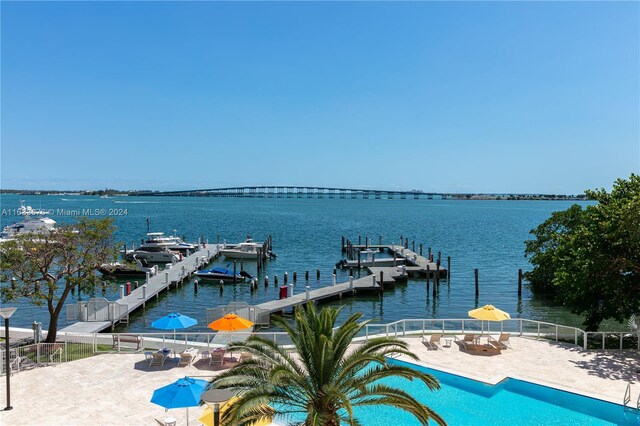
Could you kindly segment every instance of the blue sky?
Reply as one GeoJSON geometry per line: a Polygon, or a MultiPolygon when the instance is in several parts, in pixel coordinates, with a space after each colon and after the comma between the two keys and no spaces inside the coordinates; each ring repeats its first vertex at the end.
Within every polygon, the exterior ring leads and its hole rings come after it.
{"type": "Polygon", "coordinates": [[[2,2],[1,102],[1,188],[86,189],[182,189],[261,184],[307,185],[462,192],[512,192],[581,193],[585,188],[609,187],[616,178],[640,172],[640,7],[638,2],[413,2],[399,3],[377,2],[189,2],[2,2]]]}

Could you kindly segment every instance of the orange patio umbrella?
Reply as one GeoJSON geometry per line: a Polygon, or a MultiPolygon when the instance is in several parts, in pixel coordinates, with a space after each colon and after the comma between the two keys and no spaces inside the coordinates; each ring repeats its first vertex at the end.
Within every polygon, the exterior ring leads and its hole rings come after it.
{"type": "Polygon", "coordinates": [[[216,331],[227,331],[231,332],[246,329],[252,327],[254,323],[235,314],[228,314],[223,317],[208,324],[208,328],[210,328],[216,331]]]}

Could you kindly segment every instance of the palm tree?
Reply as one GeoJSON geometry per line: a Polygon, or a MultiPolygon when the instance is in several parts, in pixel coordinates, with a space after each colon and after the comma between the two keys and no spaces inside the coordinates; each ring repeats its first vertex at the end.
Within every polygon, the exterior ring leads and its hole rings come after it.
{"type": "Polygon", "coordinates": [[[447,424],[439,415],[404,391],[381,382],[380,379],[392,376],[421,380],[430,390],[440,389],[438,381],[432,376],[401,365],[386,363],[386,356],[404,355],[417,360],[404,341],[389,337],[371,338],[359,345],[354,344],[353,340],[369,321],[357,323],[362,314],[352,314],[338,329],[334,328],[340,309],[324,308],[318,315],[314,303],[308,303],[306,309],[298,308],[295,313],[295,329],[280,317],[274,317],[274,323],[284,329],[295,345],[295,355],[269,340],[258,336],[251,336],[245,342],[233,342],[228,349],[252,353],[252,357],[241,362],[215,379],[213,386],[237,391],[239,398],[223,414],[223,424],[248,425],[255,421],[278,415],[285,417],[298,414],[298,419],[306,417],[302,424],[311,426],[340,425],[361,425],[354,415],[353,407],[387,405],[412,413],[422,425],[427,425],[430,419],[441,425],[447,424]]]}

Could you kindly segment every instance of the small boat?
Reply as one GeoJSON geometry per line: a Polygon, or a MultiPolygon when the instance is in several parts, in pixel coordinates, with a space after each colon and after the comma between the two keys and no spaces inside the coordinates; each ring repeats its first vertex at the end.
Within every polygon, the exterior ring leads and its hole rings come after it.
{"type": "MultiPolygon", "coordinates": [[[[211,269],[199,271],[195,273],[197,277],[204,280],[229,282],[234,280],[234,276],[233,271],[227,268],[221,267],[215,267],[211,269]]],[[[235,280],[238,282],[243,282],[247,279],[252,279],[252,276],[245,271],[240,271],[236,273],[235,280]]]]}
{"type": "Polygon", "coordinates": [[[147,262],[143,260],[135,259],[136,266],[130,264],[115,262],[102,264],[98,269],[99,272],[105,276],[120,278],[125,278],[130,277],[135,278],[139,277],[144,278],[148,272],[152,276],[157,275],[158,271],[158,266],[156,265],[150,267],[147,262]]]}

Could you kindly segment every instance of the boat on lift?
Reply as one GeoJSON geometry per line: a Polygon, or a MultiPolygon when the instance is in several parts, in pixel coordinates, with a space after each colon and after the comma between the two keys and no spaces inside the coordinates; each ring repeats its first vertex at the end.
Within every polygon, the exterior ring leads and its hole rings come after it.
{"type": "Polygon", "coordinates": [[[124,259],[128,261],[133,261],[137,259],[152,263],[175,263],[181,260],[182,254],[176,252],[170,251],[168,247],[172,245],[171,243],[159,243],[153,246],[141,247],[130,250],[125,249],[120,251],[124,259]]]}
{"type": "Polygon", "coordinates": [[[160,245],[165,245],[170,251],[178,251],[184,254],[187,252],[194,252],[198,250],[196,245],[184,242],[182,239],[175,235],[171,236],[165,236],[163,232],[149,232],[147,235],[147,239],[142,241],[142,243],[139,248],[156,247],[160,245]]]}
{"type": "Polygon", "coordinates": [[[117,262],[106,263],[101,265],[98,270],[102,275],[117,278],[144,278],[148,272],[151,277],[158,274],[158,265],[150,266],[145,260],[141,260],[134,257],[135,265],[125,263],[117,262]]]}
{"type": "MultiPolygon", "coordinates": [[[[233,245],[227,245],[219,252],[227,258],[236,259],[240,259],[257,260],[258,256],[258,250],[264,248],[264,243],[260,242],[254,242],[250,236],[247,236],[246,240],[241,243],[233,245]]],[[[275,254],[270,251],[266,254],[271,258],[276,258],[275,254]]]]}
{"type": "MultiPolygon", "coordinates": [[[[202,270],[195,273],[195,276],[199,278],[204,280],[218,282],[222,281],[226,283],[234,281],[234,275],[233,270],[223,267],[215,267],[208,270],[202,270]]],[[[235,276],[235,281],[240,283],[245,282],[246,279],[250,280],[253,277],[245,271],[238,271],[235,276]]]]}

